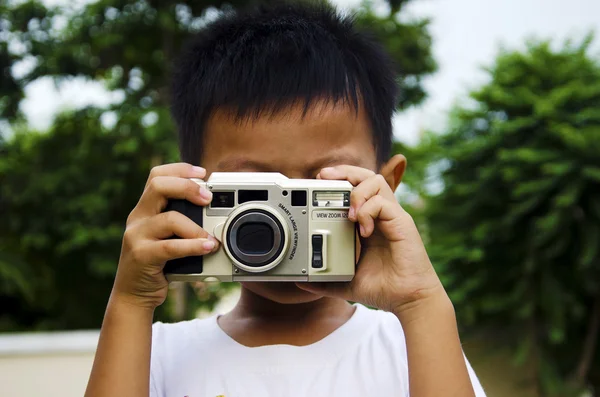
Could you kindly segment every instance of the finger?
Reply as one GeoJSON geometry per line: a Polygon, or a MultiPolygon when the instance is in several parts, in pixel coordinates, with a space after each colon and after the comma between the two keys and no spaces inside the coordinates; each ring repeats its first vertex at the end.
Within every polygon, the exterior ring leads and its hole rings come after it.
{"type": "Polygon", "coordinates": [[[344,165],[339,165],[339,166],[323,168],[319,173],[320,179],[333,180],[345,180],[349,181],[353,185],[355,186],[372,176],[376,174],[372,171],[364,168],[354,166],[344,165]]]}
{"type": "Polygon", "coordinates": [[[204,168],[196,166],[186,163],[172,163],[154,167],[151,169],[145,188],[147,188],[151,180],[157,177],[164,176],[170,176],[184,178],[196,178],[203,179],[206,175],[206,171],[204,168]]]}
{"type": "Polygon", "coordinates": [[[332,297],[340,298],[346,300],[352,300],[352,291],[351,282],[307,282],[305,283],[296,283],[297,287],[308,292],[321,296],[332,297]]]}
{"type": "Polygon", "coordinates": [[[137,227],[143,228],[142,232],[145,237],[153,239],[164,239],[175,236],[185,239],[192,239],[203,238],[211,240],[218,244],[218,241],[205,230],[185,215],[175,211],[169,211],[149,218],[142,224],[137,227]]]}
{"type": "MultiPolygon", "coordinates": [[[[361,237],[366,238],[372,235],[375,227],[375,221],[378,220],[384,222],[392,221],[403,215],[403,210],[397,203],[387,200],[378,194],[369,199],[361,208],[357,214],[357,220],[359,224],[359,228],[361,237]]],[[[382,232],[386,233],[386,228],[382,228],[382,232]]],[[[391,238],[393,236],[386,236],[387,238],[391,238]]]]}
{"type": "Polygon", "coordinates": [[[377,174],[368,178],[353,189],[351,193],[350,200],[349,218],[353,220],[364,203],[376,195],[382,195],[385,199],[390,200],[396,203],[397,202],[393,192],[385,179],[381,174],[377,174]]]}
{"type": "Polygon", "coordinates": [[[160,213],[166,206],[168,199],[184,199],[194,204],[204,206],[209,204],[212,199],[212,193],[204,187],[200,187],[197,183],[190,179],[168,176],[159,176],[152,179],[143,194],[135,210],[142,216],[151,216],[160,213]]]}
{"type": "Polygon", "coordinates": [[[163,264],[167,261],[180,258],[192,256],[201,256],[211,253],[214,249],[215,243],[207,239],[170,239],[166,240],[161,240],[148,243],[138,249],[134,256],[139,263],[163,264]]]}

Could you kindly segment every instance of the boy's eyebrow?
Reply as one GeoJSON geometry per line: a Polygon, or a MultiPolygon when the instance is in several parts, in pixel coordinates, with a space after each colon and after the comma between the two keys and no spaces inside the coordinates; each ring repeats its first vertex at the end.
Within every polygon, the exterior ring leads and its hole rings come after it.
{"type": "Polygon", "coordinates": [[[340,165],[345,165],[360,166],[362,162],[359,158],[349,155],[342,155],[338,156],[334,156],[323,159],[314,163],[317,165],[313,169],[321,169],[329,166],[340,165]]]}
{"type": "Polygon", "coordinates": [[[217,164],[217,168],[222,171],[235,171],[241,169],[250,169],[254,170],[258,172],[267,172],[272,171],[268,165],[262,164],[248,159],[240,158],[234,158],[232,159],[227,159],[222,161],[217,164]]]}
{"type": "MultiPolygon", "coordinates": [[[[228,171],[236,171],[241,169],[250,170],[257,172],[271,172],[275,171],[272,166],[266,164],[243,158],[233,158],[229,159],[226,159],[218,163],[217,166],[218,170],[227,172],[228,171]]],[[[350,155],[333,155],[333,156],[320,159],[311,164],[309,168],[312,173],[317,174],[321,169],[329,166],[344,165],[361,166],[362,162],[360,158],[350,155]]]]}

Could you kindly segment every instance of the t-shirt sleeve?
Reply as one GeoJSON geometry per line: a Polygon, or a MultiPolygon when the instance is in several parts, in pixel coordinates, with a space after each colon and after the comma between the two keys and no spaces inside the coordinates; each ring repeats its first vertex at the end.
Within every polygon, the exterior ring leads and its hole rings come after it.
{"type": "Polygon", "coordinates": [[[162,371],[160,358],[162,353],[161,344],[163,327],[162,323],[158,322],[152,325],[152,337],[151,360],[149,393],[150,397],[164,397],[163,371],[162,371]]]}
{"type": "Polygon", "coordinates": [[[475,394],[476,397],[486,397],[485,391],[484,390],[476,374],[467,358],[465,355],[465,360],[470,378],[475,394]]]}
{"type": "Polygon", "coordinates": [[[162,396],[158,391],[156,384],[156,383],[153,378],[152,374],[151,372],[150,379],[150,385],[149,392],[150,390],[149,396],[152,397],[160,397],[162,396]]]}

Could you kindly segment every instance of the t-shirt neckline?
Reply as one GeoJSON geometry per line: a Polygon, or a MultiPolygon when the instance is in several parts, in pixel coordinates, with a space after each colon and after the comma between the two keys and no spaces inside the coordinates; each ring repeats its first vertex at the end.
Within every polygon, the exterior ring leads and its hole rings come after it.
{"type": "Polygon", "coordinates": [[[373,325],[373,321],[369,321],[370,310],[359,304],[354,304],[355,310],[351,317],[342,325],[323,338],[311,344],[302,346],[283,344],[266,345],[255,347],[249,347],[241,344],[226,333],[218,324],[218,315],[211,316],[210,325],[213,329],[214,334],[217,338],[216,342],[226,350],[228,354],[234,355],[239,363],[243,364],[246,360],[252,361],[259,357],[262,362],[266,360],[281,364],[284,359],[293,353],[295,365],[314,365],[317,360],[330,361],[338,358],[352,347],[359,343],[361,337],[366,335],[369,328],[373,325]]]}

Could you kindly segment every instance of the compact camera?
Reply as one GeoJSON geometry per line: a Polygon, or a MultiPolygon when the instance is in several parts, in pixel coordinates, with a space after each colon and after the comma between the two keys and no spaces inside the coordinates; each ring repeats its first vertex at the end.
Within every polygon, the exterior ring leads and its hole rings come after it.
{"type": "Polygon", "coordinates": [[[201,207],[184,200],[171,200],[165,210],[181,212],[203,228],[222,243],[217,252],[203,256],[182,258],[167,262],[164,271],[169,281],[191,281],[216,279],[222,281],[291,281],[295,282],[350,281],[355,273],[355,225],[348,218],[352,185],[346,181],[289,179],[280,173],[243,173],[213,173],[207,181],[192,179],[212,192],[213,198],[209,206],[201,207]]]}

